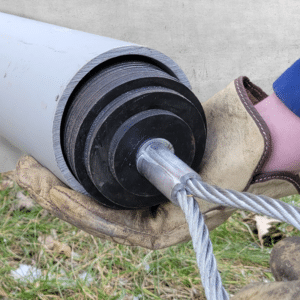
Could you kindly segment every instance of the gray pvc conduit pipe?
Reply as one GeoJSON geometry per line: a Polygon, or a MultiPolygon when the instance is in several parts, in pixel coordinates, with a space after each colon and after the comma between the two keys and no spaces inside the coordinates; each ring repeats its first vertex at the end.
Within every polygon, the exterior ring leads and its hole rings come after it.
{"type": "MultiPolygon", "coordinates": [[[[94,69],[112,59],[121,58],[131,55],[151,59],[178,79],[180,83],[190,88],[190,85],[185,75],[175,62],[160,52],[148,48],[133,44],[40,22],[7,14],[0,13],[0,137],[0,142],[4,138],[14,146],[4,143],[0,147],[6,158],[10,153],[15,156],[19,154],[14,147],[18,148],[22,152],[32,155],[43,165],[53,172],[61,180],[72,188],[84,194],[88,193],[71,173],[62,152],[61,137],[61,125],[62,117],[70,96],[82,79],[94,69]]],[[[0,162],[0,172],[7,171],[3,158],[0,162]]]]}

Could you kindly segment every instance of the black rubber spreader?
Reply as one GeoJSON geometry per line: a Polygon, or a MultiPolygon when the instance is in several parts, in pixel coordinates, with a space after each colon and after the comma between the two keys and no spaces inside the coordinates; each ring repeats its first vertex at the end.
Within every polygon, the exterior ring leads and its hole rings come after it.
{"type": "Polygon", "coordinates": [[[139,148],[145,141],[154,138],[164,138],[171,143],[178,157],[197,171],[204,153],[206,138],[206,124],[204,112],[200,103],[192,92],[167,70],[163,70],[153,62],[146,62],[141,59],[134,60],[124,57],[124,61],[111,62],[90,74],[85,79],[74,92],[71,97],[62,121],[62,142],[65,158],[73,174],[91,196],[104,205],[116,209],[135,209],[153,206],[168,201],[163,195],[142,176],[138,172],[136,166],[136,155],[139,148]]]}

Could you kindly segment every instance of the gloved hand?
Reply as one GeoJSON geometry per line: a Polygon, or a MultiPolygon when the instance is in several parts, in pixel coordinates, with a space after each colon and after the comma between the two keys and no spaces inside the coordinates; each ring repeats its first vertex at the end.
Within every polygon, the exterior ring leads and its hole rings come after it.
{"type": "MultiPolygon", "coordinates": [[[[265,195],[276,198],[299,193],[300,189],[300,181],[299,176],[288,172],[270,172],[266,174],[261,173],[262,166],[266,163],[271,151],[269,130],[253,105],[264,99],[267,95],[245,77],[240,77],[203,104],[207,120],[207,146],[201,166],[200,175],[205,182],[225,188],[265,195]]],[[[151,249],[159,249],[190,240],[189,230],[183,213],[180,208],[170,202],[153,207],[137,210],[115,210],[102,206],[92,199],[67,187],[50,172],[31,157],[27,156],[20,159],[16,171],[16,181],[23,188],[44,208],[59,218],[64,220],[93,235],[127,245],[136,245],[151,249]]],[[[235,209],[222,207],[197,199],[209,230],[212,230],[224,222],[233,213],[235,209]]]]}

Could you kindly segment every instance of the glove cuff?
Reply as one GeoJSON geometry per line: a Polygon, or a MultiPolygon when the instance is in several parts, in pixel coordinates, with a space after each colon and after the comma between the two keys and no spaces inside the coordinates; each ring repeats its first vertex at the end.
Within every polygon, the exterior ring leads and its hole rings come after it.
{"type": "Polygon", "coordinates": [[[260,131],[264,141],[264,149],[260,159],[249,181],[244,190],[256,194],[263,194],[275,198],[280,198],[289,195],[300,194],[300,180],[299,175],[296,175],[290,172],[281,171],[275,172],[261,172],[262,168],[269,158],[272,150],[271,143],[271,136],[267,125],[254,106],[255,105],[267,97],[267,94],[263,92],[260,88],[255,85],[246,77],[241,76],[235,80],[235,86],[238,94],[247,111],[252,117],[260,131]]]}
{"type": "MultiPolygon", "coordinates": [[[[260,159],[253,173],[253,177],[254,175],[259,173],[265,163],[268,159],[270,155],[271,149],[271,137],[270,132],[267,125],[263,119],[255,108],[254,105],[258,103],[264,99],[268,96],[263,90],[251,82],[248,77],[242,76],[234,81],[237,93],[241,101],[259,129],[264,141],[264,149],[260,159]]],[[[248,183],[249,184],[251,183],[251,179],[248,183]]]]}

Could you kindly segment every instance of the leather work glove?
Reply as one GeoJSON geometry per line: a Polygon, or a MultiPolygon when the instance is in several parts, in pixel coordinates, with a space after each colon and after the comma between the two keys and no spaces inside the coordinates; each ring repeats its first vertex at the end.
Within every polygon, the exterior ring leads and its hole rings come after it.
{"type": "MultiPolygon", "coordinates": [[[[272,150],[270,144],[270,134],[266,124],[253,106],[268,96],[246,77],[240,77],[203,104],[207,120],[207,145],[201,165],[200,175],[205,182],[224,188],[266,195],[275,198],[296,194],[300,192],[300,181],[299,176],[288,172],[271,172],[263,174],[261,170],[272,150]]],[[[95,236],[113,241],[117,243],[129,245],[136,245],[151,249],[159,249],[187,241],[191,239],[188,226],[184,214],[181,209],[170,202],[153,207],[136,210],[114,210],[101,205],[91,198],[72,190],[65,185],[50,172],[31,157],[25,156],[19,160],[16,170],[16,181],[23,188],[44,208],[56,216],[95,236]]],[[[223,207],[197,199],[209,230],[212,230],[224,222],[235,210],[227,207],[223,207]]]]}

